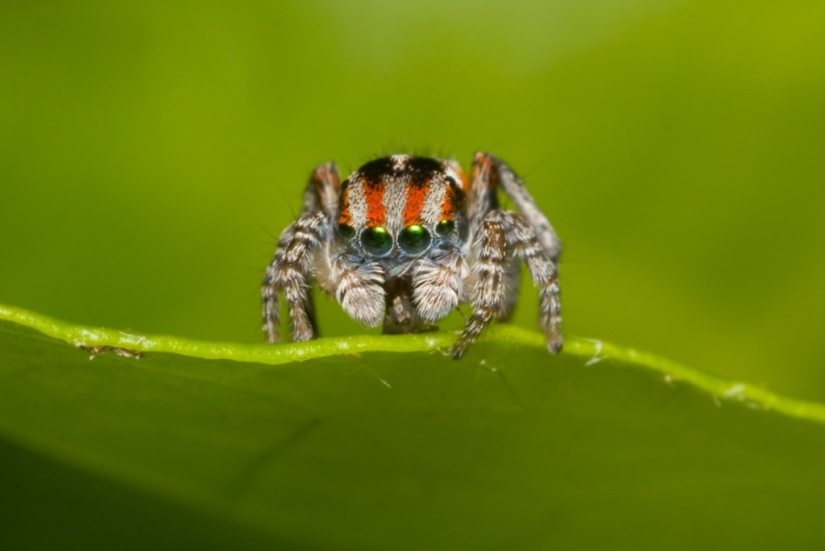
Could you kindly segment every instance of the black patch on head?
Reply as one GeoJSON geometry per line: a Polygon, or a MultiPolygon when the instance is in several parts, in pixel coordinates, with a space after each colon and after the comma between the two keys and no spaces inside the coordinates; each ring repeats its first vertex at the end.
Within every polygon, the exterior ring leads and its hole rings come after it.
{"type": "Polygon", "coordinates": [[[357,172],[368,182],[377,182],[382,180],[386,176],[393,173],[393,160],[389,157],[384,157],[369,162],[360,167],[357,172]]]}
{"type": "Polygon", "coordinates": [[[463,211],[465,206],[466,194],[462,187],[451,177],[447,176],[445,179],[452,191],[451,204],[451,210],[455,213],[463,211]]]}
{"type": "Polygon", "coordinates": [[[431,158],[423,157],[413,157],[409,159],[408,166],[411,171],[427,173],[430,174],[435,173],[439,173],[443,170],[442,163],[439,161],[431,158]]]}
{"type": "Polygon", "coordinates": [[[409,157],[407,161],[402,168],[396,168],[392,157],[383,157],[369,162],[360,167],[357,172],[361,177],[366,185],[377,185],[389,176],[398,177],[405,173],[410,175],[410,184],[417,187],[426,186],[444,171],[442,163],[436,159],[425,157],[409,157]]]}
{"type": "Polygon", "coordinates": [[[411,183],[416,186],[423,186],[428,185],[438,175],[443,174],[443,167],[441,162],[432,158],[422,157],[412,157],[408,163],[408,170],[411,176],[411,183]]]}

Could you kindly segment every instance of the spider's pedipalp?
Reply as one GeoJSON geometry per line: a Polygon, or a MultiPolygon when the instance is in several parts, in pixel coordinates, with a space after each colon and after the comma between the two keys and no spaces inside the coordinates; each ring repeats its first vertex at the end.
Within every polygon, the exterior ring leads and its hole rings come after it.
{"type": "Polygon", "coordinates": [[[413,285],[413,301],[420,316],[426,323],[432,323],[446,316],[451,310],[457,306],[463,293],[463,283],[468,274],[469,270],[462,251],[457,247],[450,247],[449,249],[437,251],[431,258],[422,258],[417,263],[412,277],[413,285]]]}
{"type": "Polygon", "coordinates": [[[384,273],[379,263],[368,260],[361,261],[356,256],[349,254],[338,254],[332,258],[330,279],[338,282],[335,292],[335,299],[353,319],[369,327],[378,327],[384,319],[385,308],[384,273]]]}

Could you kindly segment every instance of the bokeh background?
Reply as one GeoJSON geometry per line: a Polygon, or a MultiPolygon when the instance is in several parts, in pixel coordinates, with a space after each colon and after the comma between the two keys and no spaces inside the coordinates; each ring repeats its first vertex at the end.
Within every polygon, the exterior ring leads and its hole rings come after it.
{"type": "MultiPolygon", "coordinates": [[[[72,322],[207,339],[253,342],[260,340],[259,283],[278,234],[298,212],[303,185],[315,164],[334,159],[345,173],[381,153],[415,151],[453,157],[467,165],[476,150],[489,150],[504,158],[522,175],[566,243],[562,267],[565,332],[645,349],[720,375],[745,380],[800,397],[825,399],[825,354],[821,334],[825,297],[825,5],[819,0],[432,1],[160,2],[5,2],[0,3],[0,300],[72,322]]],[[[328,299],[320,303],[321,328],[327,336],[365,332],[328,299]]],[[[515,323],[535,328],[536,293],[526,292],[515,323]]]]}

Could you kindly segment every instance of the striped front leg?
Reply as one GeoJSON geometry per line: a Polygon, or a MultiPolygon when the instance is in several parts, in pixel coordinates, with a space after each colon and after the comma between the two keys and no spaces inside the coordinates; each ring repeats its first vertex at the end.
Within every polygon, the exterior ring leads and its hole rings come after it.
{"type": "Polygon", "coordinates": [[[263,282],[262,295],[264,325],[267,341],[272,343],[279,342],[278,326],[279,322],[279,312],[278,295],[283,293],[289,308],[292,325],[292,339],[297,342],[313,339],[316,335],[313,310],[308,289],[313,257],[318,253],[330,230],[329,218],[324,211],[318,210],[304,215],[284,230],[279,240],[277,249],[273,259],[267,268],[263,282]]]}

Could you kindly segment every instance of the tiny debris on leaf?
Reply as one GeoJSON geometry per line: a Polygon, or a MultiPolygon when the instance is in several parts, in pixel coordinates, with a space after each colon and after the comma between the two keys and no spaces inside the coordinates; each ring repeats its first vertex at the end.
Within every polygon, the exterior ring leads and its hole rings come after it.
{"type": "Polygon", "coordinates": [[[78,343],[75,345],[83,350],[91,353],[90,360],[94,359],[97,356],[108,352],[112,352],[119,356],[139,359],[144,356],[144,352],[123,348],[108,346],[91,346],[78,343]]]}

